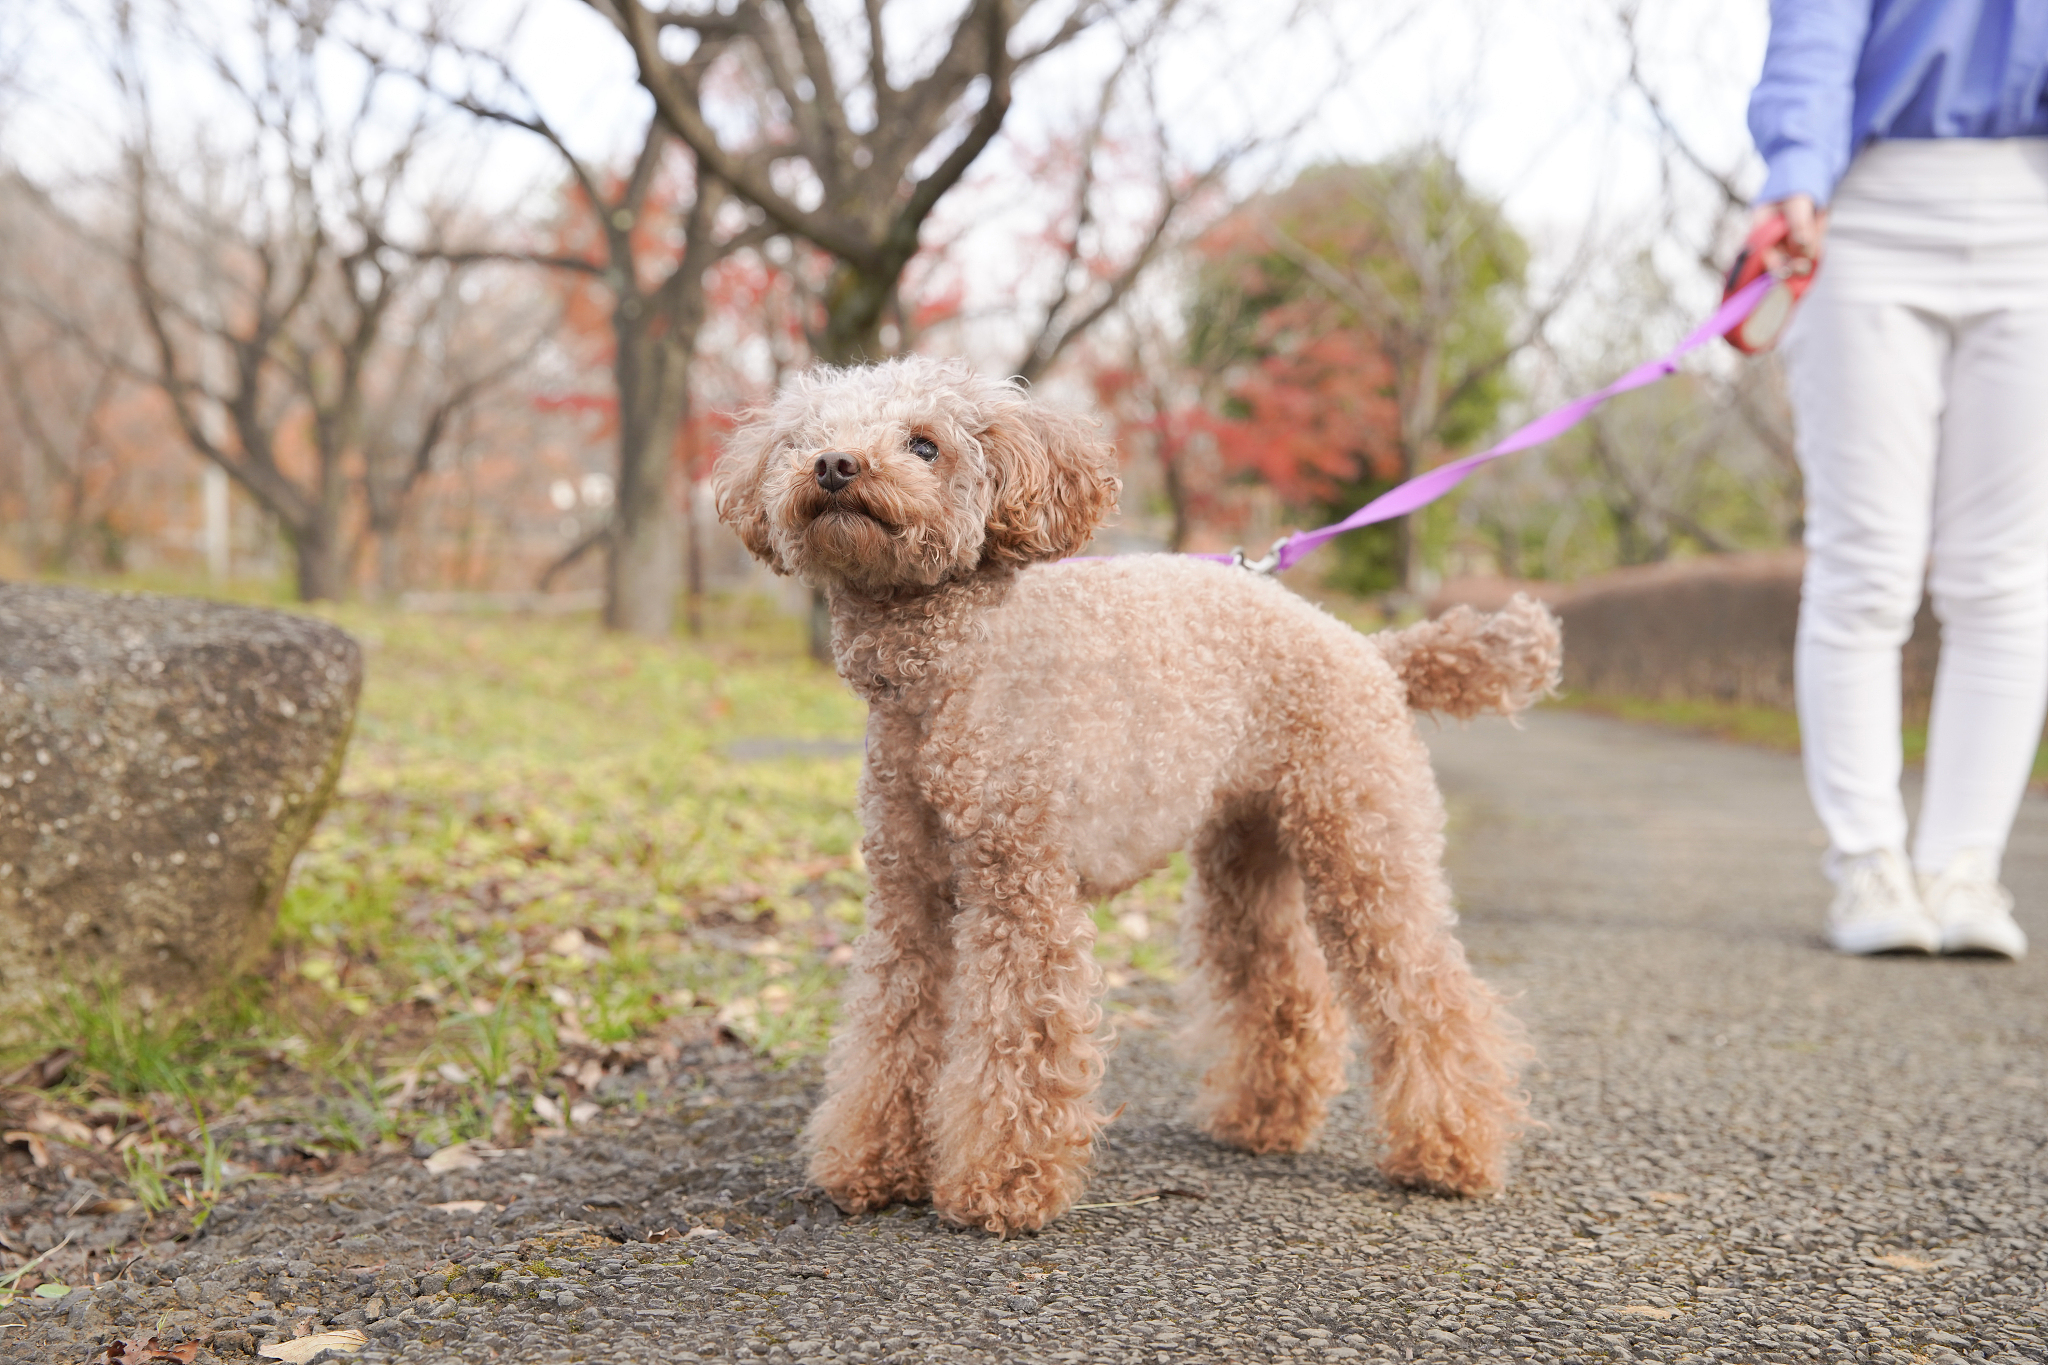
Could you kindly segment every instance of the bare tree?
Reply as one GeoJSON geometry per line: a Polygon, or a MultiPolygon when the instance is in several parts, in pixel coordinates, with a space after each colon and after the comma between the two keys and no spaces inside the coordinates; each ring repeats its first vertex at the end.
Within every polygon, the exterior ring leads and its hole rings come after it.
{"type": "Polygon", "coordinates": [[[0,409],[13,436],[12,480],[22,513],[22,552],[38,568],[76,568],[90,547],[99,568],[122,568],[122,539],[112,517],[125,481],[104,429],[105,412],[121,378],[115,364],[84,352],[64,338],[0,303],[0,409]]]}
{"type": "Polygon", "coordinates": [[[655,11],[643,0],[588,0],[626,36],[659,116],[691,149],[703,174],[718,178],[781,230],[813,243],[836,261],[813,346],[820,358],[837,365],[882,357],[894,349],[881,338],[904,269],[919,250],[919,231],[938,203],[994,139],[1010,109],[1013,81],[1020,68],[1073,40],[1115,1],[1075,0],[1047,34],[1019,53],[1011,47],[1021,22],[1046,0],[970,0],[945,37],[939,57],[924,74],[899,85],[892,69],[883,0],[864,0],[864,53],[834,53],[813,0],[744,0],[655,11]],[[774,93],[773,109],[738,136],[720,133],[711,100],[712,76],[729,56],[774,93]],[[978,106],[962,107],[978,91],[978,106]]]}
{"type": "MultiPolygon", "coordinates": [[[[678,581],[674,450],[691,408],[691,369],[707,312],[705,278],[718,262],[775,234],[773,226],[747,217],[721,179],[704,175],[658,117],[649,117],[629,171],[616,177],[576,153],[505,62],[465,47],[446,35],[428,34],[428,42],[460,57],[471,76],[468,86],[442,95],[475,118],[524,131],[551,146],[566,168],[592,240],[589,250],[535,250],[498,245],[441,250],[451,261],[517,260],[579,275],[609,292],[613,375],[617,401],[617,468],[613,514],[548,568],[543,584],[593,548],[606,551],[604,622],[612,628],[657,637],[671,632],[678,581]],[[653,224],[666,220],[680,231],[680,251],[668,247],[653,224]]],[[[702,81],[703,70],[685,62],[689,80],[702,81]]],[[[691,625],[699,623],[693,584],[691,625]]],[[[683,526],[694,537],[694,518],[683,526]]]]}
{"type": "MultiPolygon", "coordinates": [[[[1681,244],[1706,282],[1717,286],[1751,210],[1741,163],[1724,164],[1706,153],[1683,126],[1649,74],[1637,0],[1619,0],[1613,13],[1628,57],[1626,84],[1650,115],[1658,136],[1662,187],[1659,236],[1681,244]]],[[[1779,536],[1796,540],[1800,529],[1800,482],[1782,365],[1775,355],[1705,374],[1706,401],[1738,418],[1747,435],[1768,458],[1768,467],[1754,472],[1760,510],[1777,523],[1779,536]]],[[[1693,462],[1715,459],[1722,446],[1710,444],[1687,451],[1693,462]]],[[[1677,292],[1660,279],[1656,301],[1671,310],[1677,292]]],[[[1721,425],[1722,445],[1739,440],[1735,425],[1721,425]]]]}
{"type": "Polygon", "coordinates": [[[402,587],[401,558],[404,525],[416,490],[453,443],[454,428],[472,407],[529,365],[539,347],[555,330],[554,310],[503,299],[488,300],[475,268],[453,265],[417,283],[395,328],[404,343],[384,346],[365,408],[361,450],[366,537],[375,542],[377,589],[386,599],[397,597],[402,587]]]}
{"type": "MultiPolygon", "coordinates": [[[[248,0],[245,32],[201,27],[176,8],[154,10],[204,69],[233,113],[215,126],[227,133],[174,165],[162,152],[144,52],[159,35],[142,32],[143,13],[119,9],[116,72],[133,114],[126,157],[124,259],[148,340],[134,367],[166,395],[184,438],[274,514],[295,548],[299,594],[309,601],[345,592],[350,508],[365,438],[366,381],[399,301],[414,283],[421,264],[394,242],[433,130],[427,108],[384,105],[392,83],[376,71],[361,72],[353,90],[337,89],[330,69],[344,51],[327,29],[331,7],[306,9],[282,0],[248,0]]],[[[380,484],[377,500],[387,502],[402,482],[380,484]]]]}

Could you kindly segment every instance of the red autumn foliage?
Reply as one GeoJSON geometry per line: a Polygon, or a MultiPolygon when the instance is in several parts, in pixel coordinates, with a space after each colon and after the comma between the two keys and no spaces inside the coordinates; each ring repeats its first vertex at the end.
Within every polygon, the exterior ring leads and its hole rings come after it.
{"type": "Polygon", "coordinates": [[[1303,507],[1335,501],[1346,485],[1399,478],[1398,406],[1393,396],[1393,370],[1376,337],[1364,327],[1331,319],[1334,309],[1299,302],[1274,308],[1259,321],[1258,332],[1264,354],[1236,369],[1226,380],[1230,416],[1216,420],[1214,431],[1224,465],[1231,473],[1252,475],[1269,485],[1291,506],[1303,507]]]}
{"type": "Polygon", "coordinates": [[[1396,373],[1380,336],[1366,321],[1302,279],[1301,268],[1274,249],[1277,234],[1286,233],[1322,256],[1350,260],[1370,255],[1375,246],[1370,228],[1322,205],[1257,204],[1240,210],[1210,230],[1197,245],[1209,304],[1225,298],[1241,322],[1210,342],[1226,352],[1209,358],[1222,369],[1215,435],[1223,464],[1230,474],[1257,478],[1298,509],[1340,499],[1346,486],[1397,479],[1402,472],[1396,373]]]}

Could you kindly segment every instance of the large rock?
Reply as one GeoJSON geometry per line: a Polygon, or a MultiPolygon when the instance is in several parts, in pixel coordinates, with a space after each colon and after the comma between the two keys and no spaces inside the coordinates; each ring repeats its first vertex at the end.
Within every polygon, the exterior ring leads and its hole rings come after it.
{"type": "Polygon", "coordinates": [[[137,1002],[167,1004],[194,998],[248,965],[266,942],[291,862],[315,823],[339,774],[362,677],[361,649],[345,632],[320,621],[273,611],[176,598],[0,584],[0,937],[0,1034],[17,1033],[41,994],[53,984],[119,977],[137,1002]]]}
{"type": "MultiPolygon", "coordinates": [[[[1564,686],[1570,692],[1593,696],[1721,701],[1794,710],[1793,655],[1804,559],[1797,550],[1710,556],[1610,571],[1563,588],[1555,584],[1531,585],[1498,578],[1451,581],[1430,605],[1434,614],[1460,602],[1488,608],[1505,602],[1513,591],[1534,589],[1559,614],[1564,630],[1564,686]]],[[[1931,611],[1923,605],[1903,655],[1902,684],[1907,715],[1925,717],[1931,693],[1940,631],[1931,611]]]]}

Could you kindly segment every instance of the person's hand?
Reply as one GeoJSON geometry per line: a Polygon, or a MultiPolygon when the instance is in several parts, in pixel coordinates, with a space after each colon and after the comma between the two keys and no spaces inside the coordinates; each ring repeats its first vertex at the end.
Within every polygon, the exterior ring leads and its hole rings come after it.
{"type": "Polygon", "coordinates": [[[1764,250],[1765,265],[1774,273],[1808,274],[1819,264],[1823,250],[1828,218],[1827,210],[1816,207],[1812,196],[1801,193],[1776,202],[1758,206],[1752,217],[1752,229],[1772,216],[1782,216],[1787,228],[1786,238],[1764,250]]]}

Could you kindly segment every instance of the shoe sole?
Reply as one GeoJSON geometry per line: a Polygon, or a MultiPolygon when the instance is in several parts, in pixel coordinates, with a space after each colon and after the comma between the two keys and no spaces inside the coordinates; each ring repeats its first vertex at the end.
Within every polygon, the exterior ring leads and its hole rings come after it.
{"type": "Polygon", "coordinates": [[[2025,948],[2021,947],[2017,952],[2006,946],[1968,939],[1962,939],[1952,943],[1944,941],[1940,950],[1942,955],[1949,956],[1995,959],[2007,961],[2019,961],[2025,955],[2025,948]]]}
{"type": "Polygon", "coordinates": [[[1827,936],[1828,945],[1838,954],[1854,956],[1901,955],[1920,956],[1934,956],[1940,951],[1941,946],[1937,937],[1932,934],[1916,935],[1909,932],[1895,931],[1880,935],[1873,935],[1867,938],[1844,938],[1831,932],[1827,936]]]}

